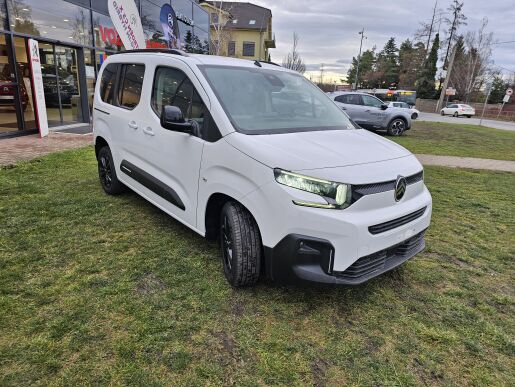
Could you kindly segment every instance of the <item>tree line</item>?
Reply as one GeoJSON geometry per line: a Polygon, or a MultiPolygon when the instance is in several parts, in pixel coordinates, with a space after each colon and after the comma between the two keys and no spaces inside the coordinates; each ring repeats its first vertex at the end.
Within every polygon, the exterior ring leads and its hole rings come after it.
{"type": "MultiPolygon", "coordinates": [[[[441,92],[440,88],[454,48],[455,54],[449,85],[457,90],[455,99],[466,101],[480,101],[485,99],[484,90],[488,84],[492,84],[492,91],[488,102],[500,102],[508,86],[514,83],[514,79],[507,79],[493,66],[491,45],[494,41],[493,33],[488,31],[488,21],[486,17],[477,31],[462,32],[462,27],[467,25],[464,10],[464,1],[453,0],[445,12],[438,8],[438,2],[435,2],[431,22],[422,24],[413,37],[405,40],[398,46],[395,37],[391,37],[380,51],[375,46],[364,51],[360,58],[357,88],[363,89],[384,88],[416,90],[419,98],[437,98],[441,92]],[[443,34],[439,33],[443,24],[443,34]]],[[[359,59],[354,57],[346,76],[349,82],[355,82],[359,59]]]]}

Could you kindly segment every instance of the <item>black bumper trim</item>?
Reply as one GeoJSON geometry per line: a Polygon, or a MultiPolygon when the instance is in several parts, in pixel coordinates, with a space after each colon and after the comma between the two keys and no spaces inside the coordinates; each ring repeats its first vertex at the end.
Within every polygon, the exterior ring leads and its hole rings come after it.
{"type": "Polygon", "coordinates": [[[291,234],[282,239],[274,248],[264,246],[266,276],[276,282],[285,284],[300,283],[314,283],[338,285],[360,285],[379,275],[394,269],[425,249],[424,231],[400,243],[375,253],[358,259],[347,269],[342,272],[333,272],[333,262],[335,250],[331,243],[327,240],[296,234],[291,234]]]}

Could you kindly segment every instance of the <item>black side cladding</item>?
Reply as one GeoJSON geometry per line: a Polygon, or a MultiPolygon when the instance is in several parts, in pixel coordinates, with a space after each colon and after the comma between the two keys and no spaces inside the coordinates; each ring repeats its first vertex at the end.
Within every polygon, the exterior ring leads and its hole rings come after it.
{"type": "Polygon", "coordinates": [[[125,160],[123,160],[120,165],[120,169],[122,172],[138,182],[155,193],[182,210],[185,210],[185,206],[175,190],[165,184],[140,168],[125,160]]]}

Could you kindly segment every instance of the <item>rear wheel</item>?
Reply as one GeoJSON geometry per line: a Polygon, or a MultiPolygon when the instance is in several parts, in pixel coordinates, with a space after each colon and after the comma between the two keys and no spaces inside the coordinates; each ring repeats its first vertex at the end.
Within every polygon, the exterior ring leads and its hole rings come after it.
{"type": "Polygon", "coordinates": [[[465,116],[468,118],[469,118],[473,117],[470,115],[465,116]]]}
{"type": "Polygon", "coordinates": [[[235,202],[227,202],[222,209],[220,221],[220,241],[223,267],[225,276],[230,285],[234,287],[242,287],[254,285],[259,280],[262,251],[261,239],[258,227],[252,215],[242,206],[235,202]]]}
{"type": "Polygon", "coordinates": [[[386,132],[390,135],[394,136],[398,136],[402,135],[406,128],[406,124],[404,120],[400,118],[395,118],[395,119],[391,121],[386,132]]]}
{"type": "Polygon", "coordinates": [[[98,171],[99,177],[102,187],[106,193],[112,195],[116,195],[121,193],[125,191],[125,187],[118,179],[116,173],[115,166],[109,146],[103,146],[99,151],[97,156],[98,166],[98,171]]]}

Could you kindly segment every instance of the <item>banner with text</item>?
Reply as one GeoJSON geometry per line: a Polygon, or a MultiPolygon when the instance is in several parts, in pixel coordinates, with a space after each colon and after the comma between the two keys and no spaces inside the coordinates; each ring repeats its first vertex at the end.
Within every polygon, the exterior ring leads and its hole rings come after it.
{"type": "Polygon", "coordinates": [[[134,0],[109,0],[108,5],[108,11],[114,26],[127,50],[146,49],[144,32],[138,10],[134,0]]]}
{"type": "Polygon", "coordinates": [[[48,123],[45,99],[42,74],[38,41],[32,39],[28,39],[29,51],[29,57],[30,69],[32,77],[32,89],[34,93],[36,119],[39,129],[40,137],[44,137],[49,134],[48,123]]]}

